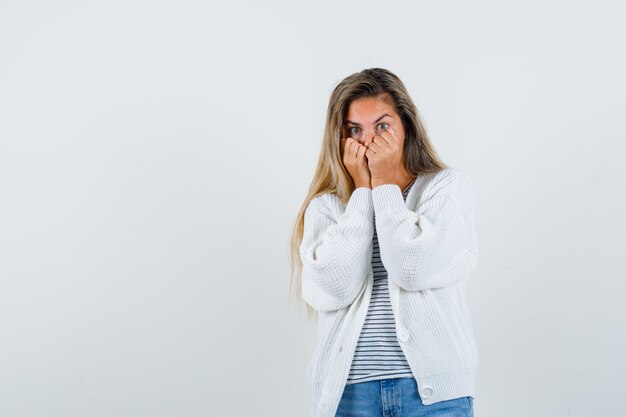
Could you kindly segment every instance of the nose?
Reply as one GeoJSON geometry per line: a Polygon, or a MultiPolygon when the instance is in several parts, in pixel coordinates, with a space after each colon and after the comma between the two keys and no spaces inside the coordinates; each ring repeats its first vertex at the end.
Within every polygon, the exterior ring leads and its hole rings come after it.
{"type": "Polygon", "coordinates": [[[373,142],[373,139],[376,135],[374,130],[372,129],[364,129],[363,134],[363,143],[366,147],[369,146],[370,143],[373,142]]]}

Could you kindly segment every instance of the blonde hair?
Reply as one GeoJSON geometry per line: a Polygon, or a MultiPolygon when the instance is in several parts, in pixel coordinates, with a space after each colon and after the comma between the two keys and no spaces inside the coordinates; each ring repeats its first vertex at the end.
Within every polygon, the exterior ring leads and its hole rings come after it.
{"type": "Polygon", "coordinates": [[[342,162],[340,143],[343,122],[351,102],[357,98],[375,97],[383,94],[382,98],[391,103],[400,117],[405,133],[403,160],[408,172],[415,177],[423,173],[436,172],[448,166],[441,161],[431,144],[417,109],[401,80],[394,74],[388,70],[380,68],[369,68],[345,77],[334,89],[329,101],[321,150],[316,169],[307,194],[292,226],[289,245],[290,265],[290,295],[306,305],[308,319],[316,316],[316,310],[301,298],[301,283],[302,262],[299,251],[304,231],[304,214],[309,202],[319,195],[332,192],[346,205],[356,186],[342,162]]]}

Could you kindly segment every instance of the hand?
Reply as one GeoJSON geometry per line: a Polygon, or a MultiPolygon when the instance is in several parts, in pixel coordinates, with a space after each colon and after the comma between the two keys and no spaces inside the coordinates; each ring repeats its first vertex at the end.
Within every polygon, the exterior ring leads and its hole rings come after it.
{"type": "Polygon", "coordinates": [[[371,178],[367,159],[365,155],[367,148],[351,137],[346,138],[341,138],[342,157],[342,161],[353,180],[355,184],[355,188],[364,187],[371,188],[371,178]]]}
{"type": "Polygon", "coordinates": [[[375,186],[380,184],[395,183],[397,176],[401,169],[402,157],[402,148],[403,144],[396,136],[393,130],[390,128],[379,136],[374,137],[372,141],[369,145],[365,154],[368,162],[368,166],[371,177],[371,184],[375,186]]]}

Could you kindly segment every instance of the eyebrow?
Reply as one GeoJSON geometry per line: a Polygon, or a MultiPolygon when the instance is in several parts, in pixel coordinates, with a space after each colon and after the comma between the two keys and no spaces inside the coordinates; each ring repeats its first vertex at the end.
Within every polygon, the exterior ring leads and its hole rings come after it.
{"type": "MultiPolygon", "coordinates": [[[[386,116],[393,118],[393,117],[388,114],[384,114],[374,121],[374,125],[386,116]]],[[[355,122],[349,121],[351,120],[347,120],[344,122],[344,126],[346,124],[351,124],[355,125],[360,126],[360,124],[355,122]]]]}

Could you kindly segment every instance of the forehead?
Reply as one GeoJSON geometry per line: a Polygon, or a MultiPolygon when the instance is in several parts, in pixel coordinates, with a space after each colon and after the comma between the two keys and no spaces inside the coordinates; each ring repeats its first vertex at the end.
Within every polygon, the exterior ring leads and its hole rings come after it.
{"type": "Polygon", "coordinates": [[[354,120],[357,119],[363,119],[367,121],[373,120],[381,115],[386,113],[391,115],[395,115],[395,111],[390,99],[384,95],[380,95],[375,97],[369,97],[359,98],[351,101],[346,112],[346,119],[354,120]]]}

